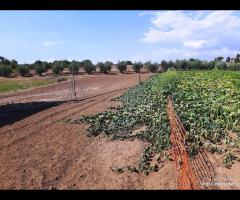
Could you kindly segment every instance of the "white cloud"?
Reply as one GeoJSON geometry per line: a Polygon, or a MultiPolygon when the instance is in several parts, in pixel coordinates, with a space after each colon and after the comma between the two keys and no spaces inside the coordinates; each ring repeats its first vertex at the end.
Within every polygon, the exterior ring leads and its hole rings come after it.
{"type": "Polygon", "coordinates": [[[200,49],[202,50],[196,49],[186,49],[178,48],[180,49],[174,48],[161,48],[157,50],[152,52],[152,55],[148,55],[151,59],[160,61],[164,59],[168,60],[185,59],[194,58],[198,58],[199,56],[206,59],[208,58],[212,59],[216,57],[221,56],[228,57],[226,56],[234,57],[239,51],[239,49],[233,50],[228,49],[227,47],[222,47],[224,48],[214,49],[215,50],[209,49],[200,49]]]}
{"type": "Polygon", "coordinates": [[[44,46],[50,46],[62,44],[62,41],[46,41],[41,44],[44,46]]]}
{"type": "Polygon", "coordinates": [[[152,52],[153,56],[155,59],[159,58],[159,60],[168,58],[170,60],[189,58],[193,57],[197,57],[199,55],[198,51],[192,50],[186,50],[174,48],[162,48],[152,52]]]}
{"type": "Polygon", "coordinates": [[[235,15],[236,11],[194,11],[190,12],[176,11],[160,11],[152,13],[151,25],[147,31],[145,32],[144,36],[141,40],[147,43],[159,43],[163,44],[170,43],[175,43],[180,46],[194,49],[207,47],[208,48],[227,46],[231,49],[231,45],[236,45],[236,41],[240,40],[240,17],[235,15]]]}
{"type": "Polygon", "coordinates": [[[207,41],[205,40],[188,40],[183,42],[183,46],[184,46],[197,49],[200,48],[202,48],[206,43],[207,45],[207,41]]]}
{"type": "Polygon", "coordinates": [[[137,61],[145,62],[149,60],[149,57],[146,56],[142,53],[137,53],[133,55],[131,59],[133,62],[139,62],[137,61]]]}

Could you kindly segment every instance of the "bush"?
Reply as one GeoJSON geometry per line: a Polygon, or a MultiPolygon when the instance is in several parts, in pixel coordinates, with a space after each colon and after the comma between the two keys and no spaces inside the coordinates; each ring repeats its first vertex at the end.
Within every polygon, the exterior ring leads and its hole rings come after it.
{"type": "Polygon", "coordinates": [[[47,71],[47,69],[45,65],[43,64],[36,64],[34,67],[34,68],[36,72],[39,76],[42,76],[43,73],[47,71]]]}
{"type": "Polygon", "coordinates": [[[118,62],[117,67],[118,69],[122,74],[125,70],[126,72],[127,66],[127,62],[125,61],[121,61],[123,62],[118,62]]]}
{"type": "Polygon", "coordinates": [[[229,63],[231,62],[227,63],[227,70],[234,71],[235,71],[235,67],[236,67],[235,63],[229,63]]]}
{"type": "Polygon", "coordinates": [[[177,71],[176,68],[172,67],[170,67],[170,69],[169,67],[167,71],[177,71]]]}
{"type": "Polygon", "coordinates": [[[65,77],[59,77],[57,80],[57,82],[67,81],[68,79],[65,77]]]}
{"type": "Polygon", "coordinates": [[[76,74],[79,72],[79,65],[75,63],[74,64],[73,62],[69,64],[68,67],[69,70],[72,75],[73,73],[76,74]]]}
{"type": "Polygon", "coordinates": [[[227,70],[234,71],[240,71],[240,63],[227,63],[227,70]]]}
{"type": "Polygon", "coordinates": [[[215,68],[219,70],[226,70],[227,68],[227,64],[223,61],[219,61],[215,62],[215,68]]]}
{"type": "Polygon", "coordinates": [[[19,72],[21,76],[29,76],[29,67],[25,65],[19,65],[18,69],[18,73],[19,72]]]}
{"type": "Polygon", "coordinates": [[[235,63],[235,69],[236,71],[240,71],[240,63],[235,63]]]}
{"type": "Polygon", "coordinates": [[[12,71],[12,68],[10,66],[4,65],[0,65],[0,76],[9,77],[7,76],[11,75],[12,71]]]}
{"type": "Polygon", "coordinates": [[[132,66],[133,70],[137,73],[139,73],[142,68],[143,68],[143,64],[140,62],[135,62],[132,66]]]}
{"type": "Polygon", "coordinates": [[[82,64],[84,71],[88,73],[89,74],[90,74],[95,71],[96,71],[96,66],[92,64],[93,63],[89,60],[85,60],[81,62],[83,63],[82,64]]]}

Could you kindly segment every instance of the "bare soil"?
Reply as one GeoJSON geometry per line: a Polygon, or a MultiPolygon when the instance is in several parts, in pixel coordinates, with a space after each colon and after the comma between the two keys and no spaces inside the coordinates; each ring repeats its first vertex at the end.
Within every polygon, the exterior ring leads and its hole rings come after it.
{"type": "MultiPolygon", "coordinates": [[[[138,84],[138,75],[134,73],[127,74],[103,75],[82,75],[76,76],[77,101],[73,102],[64,102],[60,101],[69,99],[69,88],[70,82],[63,82],[49,86],[36,89],[28,90],[0,96],[0,107],[1,111],[0,116],[0,158],[0,189],[177,189],[175,170],[172,162],[167,162],[159,172],[153,173],[147,176],[143,174],[126,172],[118,174],[110,169],[110,167],[123,167],[129,165],[137,165],[142,152],[149,144],[140,140],[128,141],[120,141],[101,136],[95,137],[87,137],[85,133],[87,125],[82,124],[76,125],[65,125],[58,123],[58,120],[69,118],[77,118],[83,115],[87,115],[97,113],[109,109],[113,104],[110,99],[123,93],[128,88],[138,84]]],[[[144,73],[141,76],[144,81],[152,74],[144,73]]]]}

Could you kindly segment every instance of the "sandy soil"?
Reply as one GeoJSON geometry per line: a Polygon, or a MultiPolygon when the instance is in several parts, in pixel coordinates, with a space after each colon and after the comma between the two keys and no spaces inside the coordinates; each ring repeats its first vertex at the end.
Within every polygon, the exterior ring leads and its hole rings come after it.
{"type": "MultiPolygon", "coordinates": [[[[102,136],[94,137],[87,137],[85,134],[86,125],[67,125],[59,124],[58,120],[69,118],[76,118],[82,115],[87,115],[107,110],[112,103],[110,99],[123,93],[126,88],[136,85],[138,82],[138,76],[132,73],[120,75],[82,75],[76,76],[76,83],[77,91],[83,90],[83,93],[79,92],[77,94],[79,101],[73,102],[58,102],[68,96],[70,82],[64,82],[46,87],[19,92],[0,96],[0,104],[4,105],[12,102],[19,103],[0,107],[4,112],[0,112],[0,117],[2,121],[0,128],[0,189],[177,189],[173,163],[169,161],[165,165],[159,172],[153,173],[148,176],[138,173],[133,173],[127,172],[120,174],[113,172],[109,167],[120,167],[128,165],[137,165],[141,154],[148,143],[139,140],[129,141],[112,141],[108,138],[102,136]]],[[[152,74],[144,73],[141,78],[146,79],[152,74]]]]}

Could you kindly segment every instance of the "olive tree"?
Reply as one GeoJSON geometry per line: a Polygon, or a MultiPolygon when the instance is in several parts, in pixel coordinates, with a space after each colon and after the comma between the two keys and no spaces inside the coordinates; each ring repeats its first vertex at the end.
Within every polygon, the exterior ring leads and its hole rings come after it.
{"type": "Polygon", "coordinates": [[[20,74],[20,75],[24,77],[25,76],[29,76],[29,67],[25,65],[19,65],[18,67],[18,71],[20,74]]]}
{"type": "Polygon", "coordinates": [[[12,72],[12,68],[10,66],[6,65],[0,65],[0,76],[2,76],[6,77],[10,76],[12,72]]]}
{"type": "Polygon", "coordinates": [[[86,73],[90,74],[95,71],[96,71],[96,66],[89,60],[85,60],[81,62],[82,64],[82,66],[85,72],[88,72],[86,73]]]}
{"type": "Polygon", "coordinates": [[[120,61],[122,62],[118,62],[117,67],[117,68],[121,73],[125,73],[123,72],[126,71],[127,67],[127,62],[125,61],[120,61]]]}
{"type": "Polygon", "coordinates": [[[142,62],[135,62],[132,66],[133,70],[137,73],[141,73],[140,72],[143,67],[143,66],[142,62]]]}
{"type": "Polygon", "coordinates": [[[68,68],[71,74],[77,74],[79,71],[79,65],[73,62],[72,61],[69,65],[68,63],[68,68]]]}
{"type": "Polygon", "coordinates": [[[43,73],[47,71],[47,69],[45,65],[41,63],[42,64],[38,63],[40,64],[36,64],[34,67],[35,72],[40,76],[42,76],[43,73]]]}
{"type": "Polygon", "coordinates": [[[215,68],[221,70],[226,70],[227,68],[227,64],[226,63],[222,61],[217,61],[219,62],[215,62],[215,68]]]}

